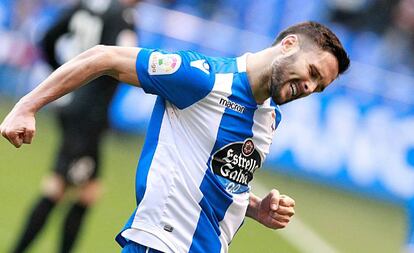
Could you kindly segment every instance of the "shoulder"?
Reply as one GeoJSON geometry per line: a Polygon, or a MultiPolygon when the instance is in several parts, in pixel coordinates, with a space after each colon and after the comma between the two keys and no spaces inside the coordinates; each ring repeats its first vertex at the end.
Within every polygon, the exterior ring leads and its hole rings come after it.
{"type": "Polygon", "coordinates": [[[189,106],[200,100],[210,93],[215,82],[215,73],[212,69],[212,65],[209,60],[209,57],[199,53],[191,51],[174,51],[170,52],[156,49],[141,49],[138,55],[136,66],[137,71],[140,82],[146,92],[159,95],[167,99],[181,109],[189,106]]]}

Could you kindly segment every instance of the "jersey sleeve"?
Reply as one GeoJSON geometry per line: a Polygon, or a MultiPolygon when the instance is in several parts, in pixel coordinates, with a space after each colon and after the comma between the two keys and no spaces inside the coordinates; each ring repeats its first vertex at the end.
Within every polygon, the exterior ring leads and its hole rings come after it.
{"type": "Polygon", "coordinates": [[[195,103],[203,98],[212,90],[214,82],[214,75],[210,70],[210,64],[206,56],[189,51],[181,51],[170,53],[164,51],[145,49],[141,49],[137,57],[136,64],[136,69],[139,80],[142,87],[146,93],[158,95],[164,98],[176,106],[181,109],[185,108],[195,103]]]}

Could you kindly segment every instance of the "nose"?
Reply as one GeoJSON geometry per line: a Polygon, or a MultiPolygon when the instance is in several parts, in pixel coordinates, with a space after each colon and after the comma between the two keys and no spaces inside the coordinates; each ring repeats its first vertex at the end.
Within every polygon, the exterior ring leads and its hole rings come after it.
{"type": "Polygon", "coordinates": [[[304,82],[303,85],[303,90],[306,95],[308,95],[315,91],[316,87],[317,89],[317,84],[313,82],[304,82]]]}

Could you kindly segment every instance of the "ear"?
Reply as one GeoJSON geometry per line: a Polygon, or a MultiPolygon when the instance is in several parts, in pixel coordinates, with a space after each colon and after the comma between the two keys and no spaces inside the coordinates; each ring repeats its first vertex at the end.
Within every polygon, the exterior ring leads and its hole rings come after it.
{"type": "Polygon", "coordinates": [[[296,53],[299,49],[299,39],[297,35],[295,34],[290,34],[288,35],[282,39],[281,43],[282,49],[283,54],[288,54],[290,55],[296,53]]]}

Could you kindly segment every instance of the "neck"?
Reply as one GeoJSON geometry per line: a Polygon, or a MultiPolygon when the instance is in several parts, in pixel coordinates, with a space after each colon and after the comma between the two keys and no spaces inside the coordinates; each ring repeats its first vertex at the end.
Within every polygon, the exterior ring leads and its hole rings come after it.
{"type": "Polygon", "coordinates": [[[270,86],[271,68],[271,64],[276,55],[279,50],[278,47],[274,46],[263,50],[253,54],[248,55],[247,60],[247,68],[246,70],[249,82],[251,86],[252,92],[255,99],[258,104],[261,104],[270,97],[270,86]]]}

